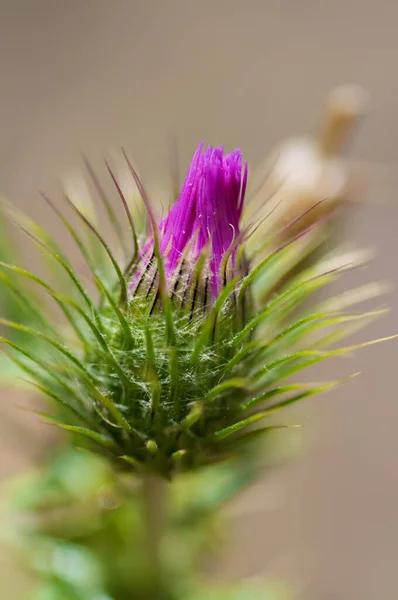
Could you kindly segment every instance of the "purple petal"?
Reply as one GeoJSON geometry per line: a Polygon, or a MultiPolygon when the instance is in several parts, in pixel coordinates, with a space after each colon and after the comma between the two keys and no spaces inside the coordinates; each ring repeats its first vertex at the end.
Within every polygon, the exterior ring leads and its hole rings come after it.
{"type": "MultiPolygon", "coordinates": [[[[181,261],[183,253],[188,249],[188,263],[195,264],[202,250],[208,248],[208,262],[210,285],[213,297],[217,296],[222,286],[222,277],[220,270],[224,257],[239,234],[239,223],[242,212],[248,176],[248,166],[245,162],[242,174],[242,155],[239,149],[225,155],[223,147],[214,148],[209,146],[203,151],[204,143],[201,141],[194,155],[179,197],[167,216],[160,224],[160,250],[164,257],[167,281],[170,281],[181,261]]],[[[152,242],[148,241],[143,250],[143,264],[148,262],[152,242]]]]}

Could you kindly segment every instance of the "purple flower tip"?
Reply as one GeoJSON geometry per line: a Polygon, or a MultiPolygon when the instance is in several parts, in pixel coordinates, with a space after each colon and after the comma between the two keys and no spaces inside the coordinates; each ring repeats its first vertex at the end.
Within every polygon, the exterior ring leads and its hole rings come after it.
{"type": "Polygon", "coordinates": [[[246,187],[248,170],[246,162],[242,170],[242,155],[239,149],[225,155],[223,147],[214,148],[209,145],[203,153],[204,142],[201,142],[194,155],[179,198],[164,221],[160,224],[161,244],[161,252],[165,257],[166,275],[171,277],[181,260],[182,255],[187,245],[192,244],[189,254],[192,261],[196,261],[203,248],[209,247],[211,285],[213,294],[217,295],[221,286],[220,269],[222,259],[239,233],[239,223],[242,211],[246,187]]]}
{"type": "MultiPolygon", "coordinates": [[[[226,252],[231,251],[233,261],[235,253],[233,245],[239,233],[239,224],[243,207],[248,173],[247,162],[242,166],[242,155],[239,149],[225,155],[223,147],[214,148],[209,146],[203,151],[204,143],[201,141],[194,155],[179,197],[167,216],[159,225],[160,251],[163,256],[167,281],[171,282],[175,276],[177,269],[180,270],[182,261],[194,267],[203,249],[206,248],[206,275],[213,298],[218,295],[223,284],[223,277],[221,273],[222,262],[226,252]]],[[[141,276],[153,257],[153,239],[143,248],[141,266],[135,280],[141,276]]]]}

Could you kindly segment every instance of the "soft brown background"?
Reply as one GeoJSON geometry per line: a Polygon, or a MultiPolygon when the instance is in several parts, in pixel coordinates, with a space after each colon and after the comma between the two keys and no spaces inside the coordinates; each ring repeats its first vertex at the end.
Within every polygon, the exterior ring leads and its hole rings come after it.
{"type": "MultiPolygon", "coordinates": [[[[131,151],[144,179],[168,185],[167,160],[171,133],[178,136],[184,169],[199,139],[230,148],[239,145],[254,169],[278,139],[312,129],[328,92],[335,84],[356,81],[370,91],[371,111],[352,149],[357,158],[375,165],[366,171],[367,204],[352,220],[349,231],[354,240],[376,245],[380,254],[371,268],[355,277],[362,282],[375,277],[397,279],[396,256],[398,250],[396,193],[398,148],[397,96],[398,4],[390,0],[200,0],[0,0],[0,190],[25,209],[44,212],[39,206],[36,189],[51,189],[62,169],[78,164],[81,149],[93,157],[123,144],[131,151]]],[[[301,407],[293,418],[303,423],[304,452],[282,471],[277,471],[233,508],[239,515],[230,552],[222,567],[222,576],[240,576],[260,573],[289,580],[303,600],[376,600],[398,598],[398,454],[397,345],[391,343],[362,351],[355,359],[336,363],[336,374],[361,370],[365,373],[340,390],[301,407]]],[[[17,455],[3,429],[0,453],[0,477],[22,467],[26,461],[17,455]]],[[[398,332],[396,291],[389,296],[392,314],[366,331],[368,337],[398,332]]],[[[7,392],[0,398],[6,407],[13,400],[7,392]]],[[[0,556],[0,571],[6,568],[6,557],[0,556]]]]}

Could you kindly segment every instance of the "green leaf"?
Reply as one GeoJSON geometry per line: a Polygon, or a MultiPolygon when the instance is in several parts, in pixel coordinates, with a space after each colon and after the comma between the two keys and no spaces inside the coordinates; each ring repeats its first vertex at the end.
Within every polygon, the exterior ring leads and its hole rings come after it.
{"type": "Polygon", "coordinates": [[[240,412],[244,412],[255,407],[259,404],[261,404],[267,400],[272,399],[273,397],[287,393],[291,391],[303,390],[307,390],[312,384],[301,383],[296,384],[290,384],[278,386],[274,388],[270,389],[242,404],[240,408],[240,412]]]}
{"type": "Polygon", "coordinates": [[[85,423],[89,425],[91,424],[89,418],[79,410],[65,400],[58,394],[46,387],[36,382],[29,381],[30,384],[39,390],[44,394],[53,399],[68,411],[75,417],[80,421],[85,423]]]}
{"type": "Polygon", "coordinates": [[[134,221],[127,202],[121,188],[112,171],[107,162],[106,163],[109,173],[117,190],[123,205],[124,210],[127,217],[130,229],[132,235],[133,245],[134,250],[133,255],[126,268],[126,272],[129,272],[132,267],[137,260],[138,259],[139,251],[137,235],[135,226],[134,221]]]}
{"type": "Polygon", "coordinates": [[[85,382],[89,385],[90,389],[94,396],[104,407],[108,409],[110,413],[122,427],[131,432],[134,431],[131,426],[117,407],[112,401],[103,394],[100,391],[95,385],[92,375],[87,369],[85,365],[67,348],[56,340],[40,332],[26,326],[16,323],[8,321],[4,319],[0,319],[0,323],[12,328],[22,331],[35,337],[43,339],[55,348],[62,354],[68,358],[80,371],[80,376],[84,378],[85,382]]]}
{"type": "Polygon", "coordinates": [[[118,263],[113,254],[109,246],[106,242],[102,236],[98,231],[88,220],[83,214],[73,203],[68,197],[65,197],[68,203],[71,207],[85,224],[88,228],[97,238],[103,247],[109,258],[111,262],[116,274],[119,281],[120,287],[120,301],[122,306],[125,306],[127,302],[128,296],[127,282],[120,268],[118,263]]]}
{"type": "MultiPolygon", "coordinates": [[[[84,343],[87,343],[83,333],[70,312],[64,301],[61,300],[61,296],[54,291],[49,284],[48,284],[39,277],[25,270],[15,266],[4,263],[0,261],[0,266],[20,275],[35,282],[36,283],[46,290],[57,303],[72,326],[79,339],[84,343]]],[[[44,319],[44,315],[41,320],[46,325],[46,329],[50,329],[53,333],[55,328],[50,326],[48,321],[44,319]]]]}
{"type": "MultiPolygon", "coordinates": [[[[90,163],[86,157],[84,157],[84,163],[87,171],[96,191],[102,203],[105,208],[109,221],[113,227],[117,238],[123,246],[124,236],[123,231],[115,212],[113,209],[112,204],[108,199],[105,192],[100,183],[98,178],[95,173],[95,172],[90,163]]],[[[128,251],[124,246],[124,252],[126,256],[128,253],[128,251]]]]}
{"type": "Polygon", "coordinates": [[[82,435],[94,441],[100,445],[113,452],[117,451],[117,447],[113,440],[104,435],[90,429],[78,426],[71,425],[53,421],[54,424],[61,428],[76,434],[82,435]]]}
{"type": "Polygon", "coordinates": [[[330,281],[334,277],[330,274],[322,275],[312,279],[300,282],[279,295],[273,300],[243,328],[235,337],[232,342],[234,346],[239,345],[242,341],[268,318],[275,320],[280,317],[279,310],[287,311],[292,309],[292,307],[303,301],[307,297],[315,291],[330,281]]]}
{"type": "Polygon", "coordinates": [[[266,386],[267,376],[274,380],[277,378],[279,381],[290,376],[295,373],[326,359],[343,355],[352,351],[385,341],[391,340],[398,337],[398,333],[397,335],[390,336],[354,345],[323,352],[315,350],[303,350],[281,357],[269,364],[263,367],[256,372],[253,377],[254,380],[261,380],[261,386],[266,386]],[[276,374],[272,372],[282,365],[286,367],[276,374]]]}
{"type": "Polygon", "coordinates": [[[251,382],[249,379],[239,378],[231,378],[219,384],[210,390],[210,391],[206,396],[204,400],[205,403],[209,403],[219,396],[226,392],[230,391],[232,389],[240,389],[247,390],[250,388],[251,382]]]}
{"type": "MultiPolygon", "coordinates": [[[[213,438],[216,440],[222,440],[238,432],[242,429],[248,426],[253,424],[267,416],[267,411],[263,412],[260,412],[250,416],[243,420],[236,422],[231,425],[220,430],[213,434],[213,438]]],[[[269,426],[272,428],[275,426],[269,426]]]]}

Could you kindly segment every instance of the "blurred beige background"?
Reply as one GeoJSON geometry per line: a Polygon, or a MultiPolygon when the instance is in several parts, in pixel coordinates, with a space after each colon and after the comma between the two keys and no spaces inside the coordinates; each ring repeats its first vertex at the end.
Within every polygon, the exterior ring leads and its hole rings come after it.
{"type": "MultiPolygon", "coordinates": [[[[398,251],[396,190],[398,153],[398,73],[395,60],[398,54],[398,4],[390,0],[225,0],[67,0],[0,0],[0,190],[18,204],[47,218],[36,191],[43,188],[51,191],[63,169],[78,164],[81,150],[96,160],[108,150],[124,144],[137,163],[144,180],[170,185],[167,171],[170,134],[178,136],[183,169],[200,139],[230,148],[240,145],[253,171],[273,145],[283,137],[313,130],[327,94],[335,84],[356,81],[370,92],[371,112],[360,131],[351,153],[358,159],[374,165],[366,170],[366,205],[350,222],[349,233],[355,241],[377,246],[379,255],[372,267],[354,277],[359,281],[389,278],[397,281],[396,256],[398,251]]],[[[398,451],[397,346],[392,343],[363,350],[356,358],[333,366],[338,374],[361,370],[364,374],[336,392],[301,406],[291,419],[303,423],[304,452],[281,471],[275,472],[246,496],[234,510],[238,515],[228,556],[221,567],[222,577],[264,574],[291,582],[301,600],[374,600],[398,598],[398,451]]],[[[367,330],[363,337],[386,335],[398,331],[397,291],[388,297],[393,313],[367,330]]],[[[25,459],[14,452],[11,440],[4,435],[0,457],[0,477],[24,467],[25,459]]],[[[13,400],[6,392],[0,398],[6,407],[13,400]]],[[[0,554],[0,568],[6,564],[6,557],[0,554]]]]}

